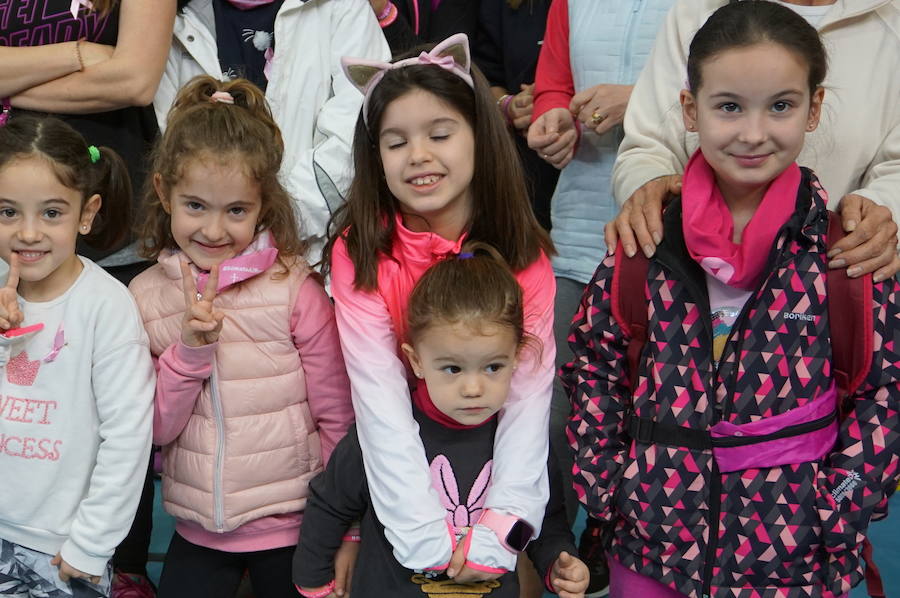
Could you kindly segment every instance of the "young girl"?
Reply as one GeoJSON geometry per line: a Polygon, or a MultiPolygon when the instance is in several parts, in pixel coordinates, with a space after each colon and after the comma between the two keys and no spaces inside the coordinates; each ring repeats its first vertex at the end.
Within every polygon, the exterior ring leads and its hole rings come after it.
{"type": "MultiPolygon", "coordinates": [[[[519,355],[541,350],[523,331],[522,289],[496,250],[482,243],[467,243],[458,256],[451,256],[431,267],[421,278],[410,296],[407,315],[407,342],[401,346],[418,381],[413,392],[413,413],[430,467],[431,486],[440,497],[446,523],[458,541],[481,516],[491,482],[493,446],[498,413],[506,401],[519,355]]],[[[355,598],[390,596],[394,598],[450,595],[519,597],[516,575],[511,572],[498,579],[463,586],[437,572],[411,572],[398,564],[370,505],[358,436],[352,431],[339,445],[325,473],[313,480],[301,538],[295,557],[294,579],[303,596],[333,597],[335,553],[350,524],[361,519],[361,547],[352,585],[355,598]]],[[[567,598],[582,597],[588,581],[587,567],[573,555],[573,538],[567,524],[561,492],[559,472],[554,470],[551,503],[547,507],[540,536],[528,546],[528,553],[546,581],[548,589],[567,598]]]]}
{"type": "Polygon", "coordinates": [[[291,559],[310,480],[320,469],[352,420],[352,408],[330,300],[304,260],[291,200],[276,178],[283,154],[283,142],[260,90],[242,78],[225,84],[203,75],[182,89],[170,114],[168,127],[154,151],[144,231],[146,254],[159,262],[131,282],[158,367],[154,417],[154,441],[164,449],[163,495],[166,510],[178,519],[160,580],[159,597],[232,597],[246,569],[259,598],[296,596],[291,581],[291,559]]]}
{"type": "Polygon", "coordinates": [[[0,594],[17,596],[82,597],[109,596],[110,584],[109,558],[132,524],[149,455],[154,374],[147,341],[136,306],[124,287],[92,262],[74,253],[78,235],[92,235],[97,246],[113,245],[125,230],[131,189],[124,163],[110,148],[88,146],[78,133],[59,120],[21,117],[0,128],[0,256],[10,267],[0,300],[0,466],[5,482],[0,488],[0,594]]]}
{"type": "Polygon", "coordinates": [[[613,256],[603,261],[584,297],[570,337],[575,356],[564,376],[576,409],[569,430],[577,450],[576,482],[592,516],[615,523],[611,552],[611,596],[680,597],[749,595],[803,597],[844,596],[861,578],[860,550],[874,508],[892,494],[900,450],[900,378],[898,284],[892,278],[872,287],[873,367],[838,419],[830,327],[826,292],[826,196],[813,173],[795,164],[806,134],[817,127],[823,99],[826,53],[815,30],[800,16],[777,3],[735,2],[716,11],[693,38],[688,65],[688,89],[681,94],[685,126],[699,134],[700,148],[687,165],[681,197],[672,200],[664,216],[665,236],[647,272],[648,328],[635,387],[630,388],[625,356],[632,335],[618,324],[611,301],[618,279],[613,256]]]}
{"type": "Polygon", "coordinates": [[[553,247],[531,212],[515,150],[483,77],[470,67],[467,38],[458,34],[420,55],[391,64],[345,60],[345,69],[365,94],[363,110],[357,124],[354,145],[355,179],[328,249],[331,260],[332,286],[342,347],[346,357],[361,444],[375,512],[400,564],[409,569],[441,568],[461,580],[497,575],[513,568],[522,545],[510,535],[537,536],[548,496],[546,470],[533,464],[546,462],[548,409],[553,372],[552,316],[554,281],[547,255],[553,247]],[[512,267],[524,292],[525,329],[545,346],[539,360],[531,355],[513,377],[511,395],[500,414],[495,444],[493,481],[484,507],[491,516],[476,524],[451,565],[452,541],[445,522],[445,511],[430,484],[425,452],[411,411],[408,381],[411,375],[400,355],[400,345],[406,341],[406,303],[412,288],[428,267],[446,255],[458,253],[463,240],[491,242],[512,267]]]}

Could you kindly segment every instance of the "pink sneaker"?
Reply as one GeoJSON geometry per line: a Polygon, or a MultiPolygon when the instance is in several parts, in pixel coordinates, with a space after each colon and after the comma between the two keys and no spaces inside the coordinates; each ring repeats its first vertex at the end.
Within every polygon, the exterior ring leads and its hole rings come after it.
{"type": "Polygon", "coordinates": [[[145,577],[141,575],[116,572],[112,583],[111,598],[156,598],[156,593],[154,588],[150,581],[145,577]]]}

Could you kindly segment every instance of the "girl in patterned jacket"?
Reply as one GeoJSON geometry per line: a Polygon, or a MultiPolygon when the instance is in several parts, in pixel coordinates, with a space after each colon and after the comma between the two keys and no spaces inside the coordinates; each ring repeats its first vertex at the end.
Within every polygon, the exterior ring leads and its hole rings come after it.
{"type": "Polygon", "coordinates": [[[467,38],[460,33],[435,46],[433,50],[391,64],[345,59],[345,71],[366,94],[354,139],[355,178],[329,248],[333,295],[342,348],[346,357],[361,446],[374,508],[399,563],[409,569],[444,568],[459,581],[497,576],[515,567],[519,542],[507,542],[510,532],[529,529],[528,537],[538,534],[548,496],[547,471],[533,464],[545,462],[548,449],[548,415],[554,356],[552,332],[554,281],[547,254],[553,245],[532,214],[514,147],[482,74],[471,68],[467,38]],[[542,358],[528,357],[513,377],[510,399],[500,412],[495,443],[493,477],[483,512],[492,514],[473,525],[469,542],[455,550],[445,522],[445,511],[430,484],[428,464],[412,413],[409,386],[412,375],[399,349],[406,340],[405,316],[408,297],[418,279],[436,261],[457,253],[465,240],[490,242],[510,264],[524,292],[526,331],[543,342],[542,358]]]}
{"type": "Polygon", "coordinates": [[[615,523],[611,539],[612,597],[640,594],[646,598],[715,597],[817,598],[843,596],[862,578],[860,552],[873,511],[887,500],[896,485],[900,447],[900,377],[898,285],[893,278],[872,286],[872,368],[839,417],[830,332],[826,292],[827,196],[813,173],[795,164],[806,134],[817,127],[825,90],[826,53],[815,30],[794,12],[773,2],[735,2],[719,9],[693,37],[688,64],[688,89],[680,92],[685,127],[699,134],[700,148],[687,165],[681,196],[673,199],[664,214],[665,235],[647,273],[648,330],[633,389],[625,359],[632,331],[619,324],[613,298],[619,279],[614,255],[603,260],[585,294],[569,338],[575,357],[562,372],[575,408],[568,432],[576,450],[576,485],[592,516],[615,523]]]}
{"type": "Polygon", "coordinates": [[[282,139],[261,91],[244,78],[223,83],[204,75],[192,80],[179,94],[152,159],[152,184],[148,186],[143,233],[145,254],[159,262],[133,280],[130,286],[140,309],[158,371],[154,416],[154,442],[164,447],[163,498],[166,510],[178,519],[160,580],[159,597],[221,598],[234,595],[245,570],[249,570],[256,597],[296,597],[291,581],[291,560],[311,479],[322,467],[353,419],[349,391],[330,300],[306,263],[291,200],[277,178],[283,152],[282,139]]]}

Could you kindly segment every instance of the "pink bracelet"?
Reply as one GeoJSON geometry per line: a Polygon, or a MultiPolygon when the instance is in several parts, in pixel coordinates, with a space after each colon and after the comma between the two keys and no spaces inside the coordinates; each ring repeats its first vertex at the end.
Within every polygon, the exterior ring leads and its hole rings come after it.
{"type": "Polygon", "coordinates": [[[326,584],[322,589],[315,592],[310,592],[302,590],[298,587],[297,588],[298,592],[305,598],[324,598],[334,591],[335,585],[335,581],[333,580],[326,584]]]}
{"type": "Polygon", "coordinates": [[[509,111],[509,107],[513,100],[514,100],[515,96],[511,94],[507,94],[502,97],[499,103],[501,111],[508,125],[513,125],[513,120],[509,111]]]}
{"type": "Polygon", "coordinates": [[[361,542],[361,538],[360,534],[355,534],[347,533],[349,534],[345,534],[342,538],[343,541],[353,542],[357,542],[357,543],[361,542]]]}
{"type": "Polygon", "coordinates": [[[396,20],[399,13],[395,5],[389,1],[384,10],[377,18],[380,27],[385,28],[392,24],[396,20]]]}
{"type": "Polygon", "coordinates": [[[0,127],[4,126],[7,124],[11,110],[11,104],[10,99],[11,98],[8,97],[0,99],[0,127]]]}

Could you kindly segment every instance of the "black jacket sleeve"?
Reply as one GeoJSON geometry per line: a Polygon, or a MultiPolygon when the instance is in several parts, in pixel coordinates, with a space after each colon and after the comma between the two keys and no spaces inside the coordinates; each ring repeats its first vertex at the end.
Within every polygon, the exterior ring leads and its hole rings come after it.
{"type": "Polygon", "coordinates": [[[334,558],[346,532],[366,511],[368,493],[356,429],[354,425],[339,443],[331,456],[327,468],[310,482],[310,490],[302,522],[300,538],[293,557],[292,577],[297,586],[320,587],[334,579],[334,558]]]}
{"type": "Polygon", "coordinates": [[[551,449],[548,461],[550,489],[550,494],[543,521],[540,535],[527,546],[526,552],[543,580],[547,579],[547,574],[561,553],[565,551],[572,555],[577,556],[577,550],[574,544],[574,537],[568,523],[565,507],[562,477],[557,464],[558,462],[551,449]]]}
{"type": "MultiPolygon", "coordinates": [[[[502,19],[501,13],[503,0],[482,0],[480,7],[478,30],[472,48],[473,59],[485,76],[491,85],[506,88],[507,83],[503,59],[502,19]]],[[[519,92],[515,89],[512,93],[519,92]]]]}

